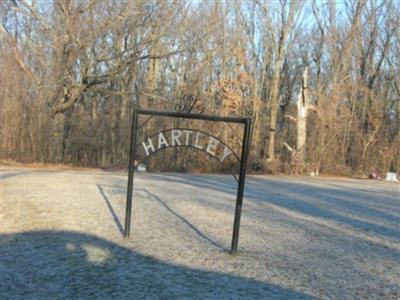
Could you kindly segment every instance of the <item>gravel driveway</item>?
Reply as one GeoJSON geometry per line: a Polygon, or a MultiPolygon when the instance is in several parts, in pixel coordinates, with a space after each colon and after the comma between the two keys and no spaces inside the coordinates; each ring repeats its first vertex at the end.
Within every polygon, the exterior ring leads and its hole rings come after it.
{"type": "Polygon", "coordinates": [[[400,184],[365,180],[275,176],[248,176],[243,208],[238,255],[232,256],[227,253],[230,247],[235,203],[235,182],[232,177],[219,175],[165,174],[140,173],[136,175],[131,237],[126,240],[122,237],[126,195],[126,173],[93,171],[62,171],[3,167],[1,172],[0,299],[266,299],[400,299],[400,184]]]}

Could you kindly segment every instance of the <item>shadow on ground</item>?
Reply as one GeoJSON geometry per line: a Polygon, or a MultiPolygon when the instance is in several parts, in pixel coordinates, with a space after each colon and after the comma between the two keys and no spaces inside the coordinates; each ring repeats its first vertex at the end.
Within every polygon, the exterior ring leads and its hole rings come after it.
{"type": "Polygon", "coordinates": [[[116,299],[175,299],[180,298],[193,299],[312,299],[312,297],[298,292],[262,282],[221,273],[201,270],[161,262],[151,257],[147,257],[129,249],[95,236],[64,231],[34,231],[5,235],[0,235],[0,299],[55,299],[66,298],[73,299],[77,298],[116,299]]]}
{"type": "MultiPolygon", "coordinates": [[[[246,199],[250,199],[279,206],[283,208],[314,217],[341,223],[354,228],[398,241],[400,237],[398,229],[388,227],[382,224],[388,221],[395,223],[400,223],[397,195],[379,195],[363,191],[342,187],[339,191],[337,188],[319,187],[299,183],[289,182],[280,182],[274,181],[264,178],[250,177],[247,181],[245,194],[245,205],[249,203],[246,199]],[[357,214],[358,218],[352,217],[346,213],[357,214]],[[374,207],[378,204],[383,208],[379,210],[374,207]],[[376,222],[371,222],[372,218],[376,222]]],[[[218,181],[202,176],[191,175],[186,177],[178,175],[165,176],[152,174],[149,178],[151,180],[165,180],[174,183],[173,187],[177,184],[189,184],[204,190],[208,189],[231,195],[233,200],[235,195],[235,183],[227,177],[225,177],[218,181]]],[[[225,209],[214,201],[207,204],[218,209],[225,209]]]]}
{"type": "Polygon", "coordinates": [[[3,180],[16,176],[28,174],[33,172],[31,171],[24,171],[6,170],[1,170],[0,168],[0,179],[3,180]]]}
{"type": "MultiPolygon", "coordinates": [[[[229,250],[218,243],[209,237],[198,228],[194,225],[186,218],[173,209],[164,201],[159,197],[153,193],[150,192],[146,189],[135,189],[133,193],[142,193],[142,195],[157,202],[167,211],[193,231],[196,235],[206,241],[212,245],[225,252],[229,252],[229,250]]],[[[124,188],[117,186],[112,186],[96,184],[97,187],[108,208],[119,231],[122,237],[124,235],[124,231],[122,223],[119,218],[113,206],[109,196],[107,196],[106,188],[118,189],[116,190],[125,194],[124,188]]]]}

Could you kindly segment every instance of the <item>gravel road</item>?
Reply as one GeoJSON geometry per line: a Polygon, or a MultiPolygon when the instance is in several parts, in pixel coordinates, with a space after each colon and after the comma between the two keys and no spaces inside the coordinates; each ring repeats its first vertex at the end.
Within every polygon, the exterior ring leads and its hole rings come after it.
{"type": "Polygon", "coordinates": [[[0,299],[400,299],[400,184],[366,180],[276,176],[248,176],[243,208],[238,255],[233,256],[227,253],[231,243],[236,183],[231,176],[218,175],[168,174],[139,173],[135,179],[134,200],[131,237],[126,239],[122,236],[124,220],[127,175],[121,172],[71,171],[2,167],[1,177],[0,246],[0,299]]]}

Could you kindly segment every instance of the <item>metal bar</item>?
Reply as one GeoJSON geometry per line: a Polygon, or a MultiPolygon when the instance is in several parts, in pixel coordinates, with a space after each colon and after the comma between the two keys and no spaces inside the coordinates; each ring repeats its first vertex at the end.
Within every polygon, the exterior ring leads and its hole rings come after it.
{"type": "Polygon", "coordinates": [[[134,169],[136,145],[137,126],[137,122],[138,116],[137,110],[134,110],[133,113],[132,125],[131,134],[130,148],[129,167],[127,190],[126,212],[125,217],[125,229],[124,236],[129,238],[130,234],[132,207],[133,189],[134,169]]]}
{"type": "Polygon", "coordinates": [[[137,130],[141,129],[145,124],[153,118],[153,115],[152,115],[149,117],[142,123],[137,127],[137,130]]]}
{"type": "Polygon", "coordinates": [[[185,113],[173,112],[163,112],[159,111],[147,110],[138,109],[137,112],[138,114],[147,115],[153,115],[169,117],[181,118],[194,119],[202,120],[215,121],[229,122],[236,123],[243,123],[243,124],[247,122],[248,118],[234,117],[215,116],[198,114],[185,113]]]}
{"type": "Polygon", "coordinates": [[[231,250],[231,254],[235,254],[237,252],[239,236],[240,221],[244,190],[245,182],[246,171],[247,161],[249,149],[249,142],[251,123],[251,119],[246,119],[244,130],[243,143],[242,148],[242,152],[240,166],[239,182],[238,187],[236,205],[233,232],[231,250]]]}

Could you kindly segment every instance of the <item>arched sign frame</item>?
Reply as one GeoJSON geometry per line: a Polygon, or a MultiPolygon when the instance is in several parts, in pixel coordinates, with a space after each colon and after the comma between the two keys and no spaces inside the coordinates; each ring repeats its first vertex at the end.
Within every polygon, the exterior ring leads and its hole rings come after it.
{"type": "MultiPolygon", "coordinates": [[[[200,120],[207,121],[243,124],[243,134],[240,160],[239,156],[232,151],[233,155],[240,161],[239,178],[238,178],[231,172],[238,184],[237,188],[235,212],[232,237],[231,249],[230,253],[234,254],[237,252],[239,237],[240,222],[245,183],[247,161],[249,153],[251,129],[251,118],[240,117],[217,116],[177,112],[165,112],[139,109],[135,109],[133,112],[130,146],[129,165],[126,208],[125,219],[125,229],[124,236],[129,238],[130,234],[132,209],[133,191],[133,184],[136,154],[136,150],[139,145],[137,142],[137,132],[152,116],[166,117],[182,119],[200,120]],[[138,126],[138,117],[141,115],[151,116],[140,126],[138,126]]],[[[160,132],[172,130],[184,130],[184,129],[202,132],[201,130],[190,129],[186,128],[171,128],[160,132]]],[[[225,143],[218,139],[226,148],[227,146],[225,143]]],[[[212,134],[206,134],[214,138],[215,138],[212,134]]]]}
{"type": "MultiPolygon", "coordinates": [[[[205,153],[209,156],[221,162],[222,163],[228,155],[232,155],[236,161],[240,163],[240,157],[236,154],[234,150],[226,144],[219,138],[209,133],[202,130],[189,128],[185,127],[181,127],[177,128],[169,128],[155,133],[149,136],[144,140],[136,144],[135,147],[136,149],[142,145],[146,152],[146,147],[152,146],[152,150],[150,153],[146,153],[145,157],[140,160],[136,161],[137,166],[138,165],[145,161],[148,157],[157,152],[168,148],[185,147],[199,150],[205,153]],[[208,137],[215,141],[213,146],[222,145],[225,149],[221,159],[216,156],[216,154],[209,150],[208,147],[200,147],[196,144],[184,143],[175,143],[164,145],[163,147],[159,147],[155,148],[153,144],[145,146],[146,141],[161,135],[165,140],[165,134],[168,132],[183,132],[188,133],[195,133],[195,135],[200,134],[204,136],[208,137]]],[[[238,182],[239,180],[232,168],[229,168],[229,172],[234,178],[238,182]]]]}

